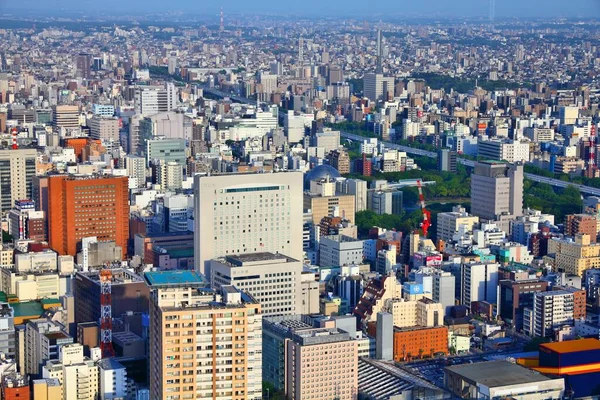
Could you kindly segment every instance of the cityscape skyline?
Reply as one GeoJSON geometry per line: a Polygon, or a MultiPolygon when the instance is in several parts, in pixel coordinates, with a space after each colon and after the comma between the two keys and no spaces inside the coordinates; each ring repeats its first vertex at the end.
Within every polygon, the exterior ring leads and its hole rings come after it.
{"type": "Polygon", "coordinates": [[[505,397],[562,400],[597,398],[600,394],[600,198],[600,32],[595,1],[524,3],[494,0],[405,4],[384,0],[373,6],[355,1],[260,3],[127,2],[35,1],[25,9],[3,3],[0,12],[0,398],[7,400],[191,400],[292,400],[487,399],[505,397]]]}
{"type": "MultiPolygon", "coordinates": [[[[369,10],[368,15],[362,3],[355,0],[350,1],[334,0],[324,3],[314,0],[305,0],[302,4],[284,3],[270,0],[250,3],[238,0],[216,2],[200,6],[189,0],[182,0],[175,5],[155,0],[146,1],[134,0],[124,4],[116,0],[108,0],[101,3],[93,1],[55,0],[46,1],[34,0],[25,8],[17,4],[0,3],[0,15],[5,14],[17,17],[34,13],[86,12],[129,13],[143,14],[166,11],[175,14],[182,12],[191,12],[198,15],[206,15],[218,17],[221,9],[232,15],[241,16],[246,13],[253,15],[272,15],[338,17],[388,18],[402,16],[428,16],[433,19],[462,17],[471,18],[489,18],[491,11],[490,1],[464,0],[457,2],[449,2],[441,0],[430,0],[425,9],[421,4],[409,3],[400,5],[392,0],[383,0],[377,4],[381,10],[369,10]],[[16,16],[12,11],[17,11],[16,16]]],[[[494,1],[495,5],[494,17],[499,19],[504,18],[561,17],[594,18],[594,15],[600,15],[600,2],[593,0],[575,0],[568,3],[558,0],[544,1],[543,6],[535,2],[522,2],[515,0],[494,1]]]]}

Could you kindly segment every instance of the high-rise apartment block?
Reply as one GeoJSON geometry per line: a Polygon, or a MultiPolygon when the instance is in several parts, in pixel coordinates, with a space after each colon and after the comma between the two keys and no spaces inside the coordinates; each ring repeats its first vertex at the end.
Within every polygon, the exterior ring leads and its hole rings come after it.
{"type": "Polygon", "coordinates": [[[264,380],[274,385],[277,390],[284,390],[287,398],[296,400],[303,399],[356,399],[358,380],[358,342],[345,331],[335,327],[332,321],[332,326],[316,327],[310,324],[301,316],[265,317],[263,324],[263,352],[265,373],[264,380]]]}
{"type": "Polygon", "coordinates": [[[532,308],[528,308],[524,309],[523,328],[524,332],[532,336],[541,337],[552,337],[556,328],[574,323],[574,293],[564,290],[552,290],[554,291],[541,292],[535,294],[532,308]]]}
{"type": "Polygon", "coordinates": [[[264,174],[241,174],[202,176],[195,176],[195,213],[194,218],[196,271],[210,277],[210,259],[232,255],[262,252],[280,253],[297,260],[303,260],[302,240],[303,234],[302,201],[302,173],[298,172],[264,174]]]}
{"type": "Polygon", "coordinates": [[[91,72],[92,58],[91,54],[81,53],[76,56],[76,66],[77,76],[86,79],[91,79],[91,72]]]}
{"type": "Polygon", "coordinates": [[[125,157],[125,166],[127,170],[127,174],[130,178],[129,185],[130,188],[146,188],[146,167],[147,163],[145,158],[141,156],[133,155],[130,154],[125,157]]]}
{"type": "Polygon", "coordinates": [[[76,255],[82,239],[89,237],[95,237],[100,241],[113,241],[122,248],[122,254],[126,258],[129,227],[128,177],[59,175],[50,177],[48,186],[49,222],[49,246],[61,255],[76,255]]]}
{"type": "Polygon", "coordinates": [[[261,304],[262,314],[266,316],[274,315],[297,314],[302,309],[301,284],[302,262],[285,256],[281,254],[265,253],[253,253],[228,256],[211,261],[211,284],[216,290],[224,286],[234,286],[249,293],[261,304]]]}
{"type": "Polygon", "coordinates": [[[262,320],[260,304],[250,296],[230,286],[223,286],[221,296],[210,289],[205,289],[205,282],[194,271],[175,271],[171,272],[147,272],[144,277],[151,290],[149,355],[150,371],[150,399],[173,400],[187,398],[201,398],[243,400],[262,400],[262,320]]]}
{"type": "Polygon", "coordinates": [[[43,367],[42,376],[46,379],[57,379],[61,384],[61,398],[64,400],[94,400],[98,398],[99,391],[99,380],[98,367],[95,361],[85,357],[83,352],[84,348],[81,344],[77,343],[61,346],[59,358],[57,359],[48,360],[43,367]]]}
{"type": "Polygon", "coordinates": [[[0,150],[0,184],[2,188],[0,192],[0,199],[1,211],[3,215],[9,211],[14,206],[16,201],[26,199],[32,199],[32,180],[36,173],[36,167],[37,151],[34,149],[13,149],[9,150],[0,150]]]}
{"type": "Polygon", "coordinates": [[[571,214],[567,215],[565,223],[565,235],[571,236],[573,237],[579,234],[584,234],[589,235],[591,244],[597,242],[598,228],[598,219],[595,215],[579,214],[571,214]]]}
{"type": "Polygon", "coordinates": [[[510,164],[498,161],[484,161],[475,163],[475,170],[471,177],[471,196],[472,214],[481,218],[492,220],[508,217],[514,218],[523,214],[523,184],[524,172],[522,164],[510,164]]]}
{"type": "Polygon", "coordinates": [[[547,256],[543,259],[548,263],[556,270],[561,270],[569,274],[575,275],[583,277],[584,271],[593,268],[600,268],[600,244],[596,243],[592,243],[589,235],[584,234],[582,235],[576,235],[574,241],[566,238],[550,238],[548,241],[547,256]]]}
{"type": "Polygon", "coordinates": [[[546,281],[525,279],[516,281],[510,280],[503,280],[499,282],[499,294],[498,313],[506,323],[511,325],[515,328],[519,330],[523,329],[523,325],[524,309],[533,307],[534,298],[537,293],[546,291],[548,284],[546,281]]]}

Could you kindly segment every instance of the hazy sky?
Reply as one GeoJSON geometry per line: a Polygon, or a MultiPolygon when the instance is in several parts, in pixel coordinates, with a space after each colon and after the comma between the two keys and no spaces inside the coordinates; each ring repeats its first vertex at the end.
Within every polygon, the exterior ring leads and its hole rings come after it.
{"type": "MultiPolygon", "coordinates": [[[[129,12],[138,10],[142,13],[158,11],[179,10],[202,14],[214,14],[222,5],[226,13],[292,13],[298,15],[323,15],[332,14],[375,17],[377,15],[427,14],[434,13],[438,16],[488,16],[488,0],[376,0],[372,1],[356,0],[236,0],[221,1],[217,0],[68,0],[27,0],[27,7],[32,10],[39,9],[66,9],[92,11],[101,11],[108,10],[117,14],[119,9],[129,12]]],[[[600,0],[496,0],[496,16],[549,17],[569,16],[600,17],[600,0]]],[[[19,2],[12,0],[0,0],[0,13],[12,7],[18,7],[19,2]]]]}

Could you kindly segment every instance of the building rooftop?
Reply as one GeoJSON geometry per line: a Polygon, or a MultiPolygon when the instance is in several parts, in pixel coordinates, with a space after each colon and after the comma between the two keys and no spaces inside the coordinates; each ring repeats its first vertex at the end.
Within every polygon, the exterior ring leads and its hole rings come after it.
{"type": "Polygon", "coordinates": [[[403,328],[394,326],[394,331],[397,332],[408,332],[422,330],[431,330],[445,328],[447,327],[443,326],[431,327],[421,326],[401,327],[403,328]]]}
{"type": "Polygon", "coordinates": [[[286,263],[297,262],[299,261],[279,253],[262,252],[259,253],[232,255],[215,259],[215,261],[235,267],[245,267],[253,265],[273,264],[280,263],[286,263]]]}
{"type": "Polygon", "coordinates": [[[460,375],[465,379],[491,388],[498,387],[531,383],[550,380],[552,379],[522,366],[505,361],[492,361],[490,362],[484,362],[447,367],[445,370],[460,375]]]}
{"type": "Polygon", "coordinates": [[[113,370],[122,369],[126,368],[123,365],[113,358],[106,358],[99,361],[98,362],[98,367],[104,370],[113,370]]]}
{"type": "MultiPolygon", "coordinates": [[[[136,283],[143,282],[143,278],[139,275],[135,273],[124,268],[111,268],[112,280],[111,284],[114,285],[136,283]]],[[[99,274],[100,270],[94,270],[87,272],[77,272],[77,276],[85,278],[99,285],[100,283],[99,278],[99,274]]]]}
{"type": "Polygon", "coordinates": [[[56,340],[63,339],[70,339],[70,336],[64,332],[60,331],[56,332],[49,332],[44,334],[48,339],[52,339],[56,340]]]}
{"type": "Polygon", "coordinates": [[[32,302],[12,303],[11,305],[14,310],[14,317],[31,317],[33,316],[38,317],[43,314],[44,310],[42,304],[35,301],[30,301],[32,302]]]}
{"type": "Polygon", "coordinates": [[[148,285],[152,287],[163,287],[189,285],[197,286],[204,285],[204,280],[200,275],[193,271],[175,270],[177,271],[170,271],[148,272],[144,273],[144,277],[148,285]]]}
{"type": "Polygon", "coordinates": [[[540,347],[549,350],[549,351],[563,354],[595,350],[600,350],[600,340],[592,338],[587,339],[583,339],[549,343],[541,344],[540,347]]]}

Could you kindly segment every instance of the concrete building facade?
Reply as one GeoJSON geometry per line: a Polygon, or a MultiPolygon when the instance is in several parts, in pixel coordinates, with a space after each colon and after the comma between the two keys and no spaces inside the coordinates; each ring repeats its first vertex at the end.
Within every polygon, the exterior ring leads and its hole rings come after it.
{"type": "Polygon", "coordinates": [[[303,259],[302,240],[303,235],[302,200],[302,173],[296,172],[267,174],[238,174],[214,176],[195,176],[195,209],[194,220],[195,242],[195,267],[198,272],[210,277],[210,259],[231,255],[264,252],[281,253],[297,260],[303,259]]]}

